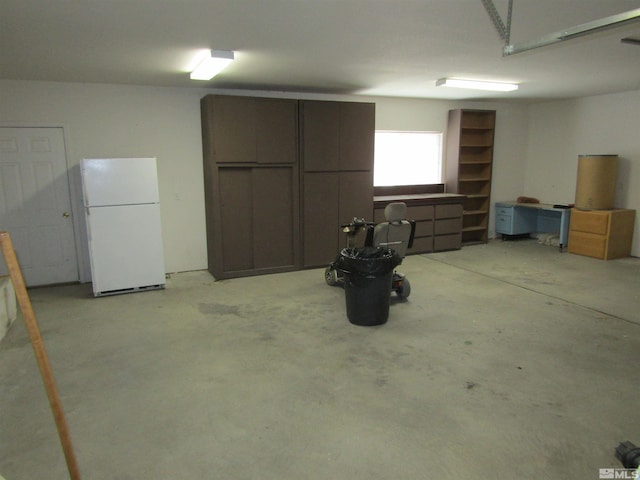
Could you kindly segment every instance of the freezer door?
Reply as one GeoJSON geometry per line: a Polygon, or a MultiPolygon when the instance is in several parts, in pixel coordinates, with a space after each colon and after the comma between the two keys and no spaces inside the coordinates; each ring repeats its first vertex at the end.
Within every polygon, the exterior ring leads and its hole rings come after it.
{"type": "Polygon", "coordinates": [[[98,207],[87,209],[87,220],[92,276],[94,295],[98,296],[157,287],[162,288],[165,283],[165,272],[161,234],[160,211],[158,204],[145,204],[145,205],[98,207]]]}
{"type": "Polygon", "coordinates": [[[149,203],[159,203],[159,197],[156,158],[117,158],[115,159],[83,159],[80,164],[82,178],[85,207],[100,206],[138,204],[149,203]]]}

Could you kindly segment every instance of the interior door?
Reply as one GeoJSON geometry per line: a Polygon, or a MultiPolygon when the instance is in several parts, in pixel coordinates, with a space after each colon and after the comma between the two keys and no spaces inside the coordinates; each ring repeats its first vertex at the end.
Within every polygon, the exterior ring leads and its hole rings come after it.
{"type": "MultiPolygon", "coordinates": [[[[78,271],[64,141],[63,130],[59,128],[13,128],[1,127],[0,132],[0,229],[9,232],[27,286],[43,285],[78,281],[78,271]]],[[[0,260],[0,276],[7,273],[5,262],[0,260]]]]}

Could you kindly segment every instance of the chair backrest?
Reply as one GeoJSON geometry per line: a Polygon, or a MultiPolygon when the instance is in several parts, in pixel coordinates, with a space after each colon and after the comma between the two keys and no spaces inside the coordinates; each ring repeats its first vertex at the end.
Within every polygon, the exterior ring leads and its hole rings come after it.
{"type": "Polygon", "coordinates": [[[403,259],[406,254],[407,249],[411,246],[416,223],[406,220],[407,205],[403,202],[394,202],[387,205],[385,209],[385,217],[387,221],[376,225],[373,232],[373,246],[379,246],[391,248],[403,259]]]}

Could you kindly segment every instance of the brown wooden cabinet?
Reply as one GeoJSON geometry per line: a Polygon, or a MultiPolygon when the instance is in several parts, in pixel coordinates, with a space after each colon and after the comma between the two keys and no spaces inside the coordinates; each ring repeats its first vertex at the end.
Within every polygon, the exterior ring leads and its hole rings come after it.
{"type": "Polygon", "coordinates": [[[487,242],[490,201],[495,121],[496,112],[492,110],[475,110],[460,109],[449,111],[447,134],[446,169],[446,192],[465,195],[463,211],[462,243],[467,244],[487,242]]]}
{"type": "Polygon", "coordinates": [[[218,279],[294,270],[328,264],[338,252],[343,240],[339,225],[350,221],[355,216],[372,219],[373,205],[373,154],[375,114],[374,103],[330,102],[233,96],[209,95],[201,100],[203,138],[207,241],[209,271],[218,279]]]}
{"type": "Polygon", "coordinates": [[[209,271],[218,279],[294,270],[300,267],[299,240],[299,174],[297,158],[297,104],[296,100],[208,95],[201,101],[203,136],[206,221],[209,271]]]}
{"type": "Polygon", "coordinates": [[[421,253],[427,253],[450,250],[460,249],[462,237],[462,215],[464,195],[440,193],[438,194],[416,194],[375,196],[374,201],[375,208],[374,219],[375,223],[385,222],[384,209],[389,203],[399,201],[407,203],[407,219],[416,221],[416,227],[413,245],[407,252],[408,254],[421,253]]]}
{"type": "Polygon", "coordinates": [[[636,211],[628,209],[600,210],[587,211],[574,208],[571,212],[571,217],[569,231],[568,252],[608,260],[623,257],[630,256],[632,243],[636,211]]]}
{"type": "Polygon", "coordinates": [[[336,213],[340,208],[340,172],[335,172],[305,173],[302,180],[303,196],[303,245],[303,263],[305,267],[328,264],[337,253],[338,249],[337,236],[339,225],[336,213]]]}
{"type": "Polygon", "coordinates": [[[373,169],[374,140],[375,128],[375,104],[369,103],[318,101],[305,100],[300,102],[300,116],[302,163],[304,172],[333,171],[369,171],[373,169]]]}
{"type": "MultiPolygon", "coordinates": [[[[435,218],[434,225],[434,252],[442,251],[460,249],[462,245],[463,211],[463,207],[462,203],[452,203],[450,204],[436,204],[434,207],[435,218]]],[[[459,199],[464,201],[464,196],[459,199]]]]}
{"type": "Polygon", "coordinates": [[[219,164],[228,163],[257,163],[261,164],[296,163],[297,157],[296,129],[297,125],[297,102],[293,100],[229,96],[208,96],[203,99],[203,110],[207,110],[207,134],[211,136],[212,148],[209,153],[212,160],[219,164]]]}
{"type": "Polygon", "coordinates": [[[355,217],[371,219],[373,215],[373,156],[375,125],[375,105],[371,103],[300,101],[300,126],[302,177],[302,206],[303,267],[315,267],[328,264],[345,245],[345,237],[338,226],[349,222],[355,217]]]}

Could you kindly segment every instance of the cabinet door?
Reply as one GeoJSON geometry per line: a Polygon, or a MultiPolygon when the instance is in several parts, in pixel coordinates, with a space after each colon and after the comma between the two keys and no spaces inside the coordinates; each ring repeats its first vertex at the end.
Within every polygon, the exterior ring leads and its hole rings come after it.
{"type": "Polygon", "coordinates": [[[251,168],[225,168],[219,170],[220,218],[220,228],[218,233],[221,237],[220,251],[218,251],[219,258],[216,263],[224,277],[225,273],[238,271],[249,270],[253,268],[253,241],[254,237],[253,226],[253,185],[251,168]]]}
{"type": "Polygon", "coordinates": [[[340,200],[339,211],[339,223],[343,224],[351,222],[354,217],[363,218],[368,221],[372,221],[373,217],[373,172],[341,172],[339,177],[340,185],[339,196],[340,200]]]}
{"type": "Polygon", "coordinates": [[[289,163],[297,163],[297,100],[257,98],[255,102],[256,130],[256,142],[257,162],[262,164],[289,163]]]}
{"type": "Polygon", "coordinates": [[[253,243],[254,269],[292,266],[296,264],[294,253],[297,243],[298,219],[297,202],[294,201],[294,191],[298,189],[294,176],[294,169],[286,167],[254,168],[252,177],[253,187],[253,243]]]}
{"type": "Polygon", "coordinates": [[[314,101],[301,101],[300,106],[302,120],[301,127],[302,157],[304,172],[323,171],[338,171],[340,167],[339,141],[340,127],[340,113],[339,106],[336,102],[314,101]]]}
{"type": "Polygon", "coordinates": [[[340,175],[337,173],[305,173],[303,180],[303,245],[303,262],[305,267],[319,266],[326,265],[332,261],[338,253],[339,239],[340,175]]]}
{"type": "Polygon", "coordinates": [[[292,167],[263,167],[229,168],[219,169],[220,211],[220,268],[223,277],[233,273],[292,267],[296,265],[296,252],[298,239],[298,205],[293,194],[297,189],[297,171],[292,167]]]}
{"type": "Polygon", "coordinates": [[[210,104],[212,110],[211,115],[213,126],[213,155],[216,163],[256,163],[256,120],[254,99],[249,97],[235,97],[215,96],[210,104]]]}
{"type": "MultiPolygon", "coordinates": [[[[373,176],[372,172],[340,172],[340,194],[339,217],[339,223],[342,224],[350,223],[354,217],[363,218],[367,221],[372,221],[373,217],[373,176]]],[[[337,240],[339,250],[347,246],[347,242],[345,234],[339,230],[337,240]]],[[[364,242],[364,236],[356,237],[355,246],[362,246],[364,242]]]]}
{"type": "Polygon", "coordinates": [[[345,171],[359,170],[364,171],[373,170],[375,122],[375,105],[370,103],[345,103],[341,105],[340,128],[340,170],[345,171]]]}

